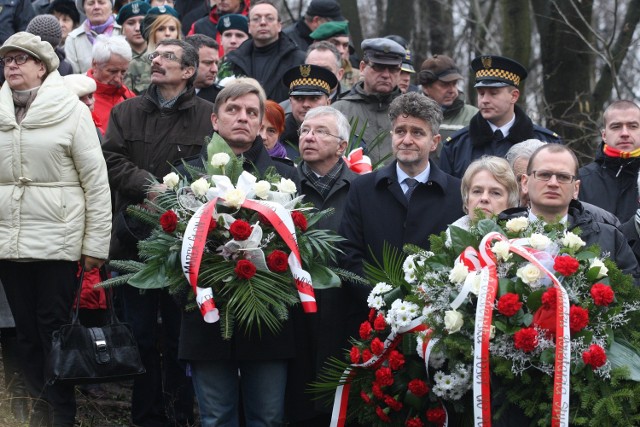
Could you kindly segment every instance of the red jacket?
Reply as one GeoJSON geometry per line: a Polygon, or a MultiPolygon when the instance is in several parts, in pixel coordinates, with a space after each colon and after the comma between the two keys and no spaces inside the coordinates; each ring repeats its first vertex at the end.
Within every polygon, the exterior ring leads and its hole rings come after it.
{"type": "MultiPolygon", "coordinates": [[[[95,103],[94,108],[94,114],[98,119],[96,124],[104,136],[108,125],[108,123],[111,109],[116,105],[125,100],[136,96],[136,94],[134,93],[125,86],[117,86],[104,84],[96,80],[96,84],[97,88],[94,94],[95,103]]],[[[89,77],[93,78],[93,69],[89,69],[87,73],[89,77]]]]}
{"type": "MultiPolygon", "coordinates": [[[[197,34],[203,34],[215,39],[219,46],[219,56],[221,59],[224,55],[224,50],[222,46],[220,33],[217,31],[217,27],[220,17],[218,13],[217,5],[212,7],[207,17],[200,18],[193,23],[186,36],[197,34]]],[[[251,4],[251,0],[244,0],[244,8],[238,13],[248,17],[249,8],[251,4]]]]}

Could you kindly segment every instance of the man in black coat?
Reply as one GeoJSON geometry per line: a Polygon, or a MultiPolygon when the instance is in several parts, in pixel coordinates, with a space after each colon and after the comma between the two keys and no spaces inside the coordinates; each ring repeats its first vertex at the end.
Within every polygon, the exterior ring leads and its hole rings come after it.
{"type": "MultiPolygon", "coordinates": [[[[263,330],[261,335],[255,330],[250,334],[237,326],[230,341],[222,339],[220,323],[206,323],[198,310],[183,312],[179,346],[179,357],[189,363],[199,408],[201,425],[238,425],[238,417],[240,392],[239,385],[242,380],[243,408],[247,425],[284,425],[284,400],[288,362],[295,354],[292,320],[285,322],[278,334],[263,330]]],[[[244,169],[258,176],[263,175],[268,167],[274,166],[281,176],[297,181],[295,167],[273,161],[269,156],[258,134],[264,113],[264,96],[257,84],[238,82],[229,85],[218,94],[211,119],[214,129],[224,139],[235,154],[244,156],[244,169]]]]}
{"type": "Polygon", "coordinates": [[[614,101],[607,107],[603,116],[602,143],[597,152],[595,161],[581,168],[579,173],[582,184],[580,188],[580,199],[600,207],[616,215],[621,222],[625,222],[634,216],[639,206],[637,178],[640,167],[640,108],[636,103],[626,100],[614,101]]]}
{"type": "Polygon", "coordinates": [[[265,0],[252,5],[249,12],[249,32],[253,38],[246,41],[237,49],[226,55],[227,61],[230,62],[235,76],[247,76],[258,80],[266,92],[267,98],[280,103],[288,97],[288,90],[282,83],[282,77],[287,70],[294,66],[304,63],[305,54],[290,37],[281,32],[282,27],[277,8],[269,1],[265,0]]]}
{"type": "Polygon", "coordinates": [[[215,82],[217,78],[219,57],[218,51],[219,45],[213,38],[202,34],[196,34],[186,37],[185,41],[193,46],[198,52],[199,65],[197,75],[194,84],[197,96],[210,102],[214,103],[217,95],[221,89],[215,82]]]}
{"type": "Polygon", "coordinates": [[[520,95],[518,87],[528,74],[526,69],[519,63],[511,59],[499,56],[479,56],[472,61],[471,66],[475,73],[479,112],[471,119],[469,126],[455,133],[446,139],[441,152],[440,165],[443,171],[461,178],[470,163],[483,155],[492,155],[504,157],[513,144],[529,139],[538,139],[542,141],[561,143],[560,138],[556,133],[534,124],[522,109],[516,105],[520,95]]]}
{"type": "MultiPolygon", "coordinates": [[[[401,251],[404,245],[410,243],[426,249],[430,248],[429,235],[444,231],[447,226],[463,215],[460,185],[460,180],[445,173],[429,159],[430,152],[435,151],[440,140],[439,127],[442,120],[442,110],[435,101],[414,91],[397,97],[390,105],[389,112],[391,127],[392,148],[395,161],[383,168],[361,177],[352,183],[339,232],[346,240],[341,247],[344,252],[339,266],[362,276],[364,262],[373,263],[377,261],[381,262],[384,244],[401,251]]],[[[368,310],[366,301],[371,288],[363,285],[347,284],[347,289],[350,295],[350,315],[351,333],[356,337],[357,327],[366,317],[368,310]]]]}

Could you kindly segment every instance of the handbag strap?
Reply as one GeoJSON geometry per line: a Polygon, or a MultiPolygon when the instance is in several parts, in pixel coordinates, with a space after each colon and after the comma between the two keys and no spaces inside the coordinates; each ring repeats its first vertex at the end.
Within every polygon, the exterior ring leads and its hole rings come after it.
{"type": "Polygon", "coordinates": [[[79,319],[79,313],[81,298],[82,287],[84,276],[85,271],[84,266],[80,263],[80,272],[78,276],[78,282],[76,292],[75,310],[73,311],[72,318],[72,324],[80,324],[79,319]]]}

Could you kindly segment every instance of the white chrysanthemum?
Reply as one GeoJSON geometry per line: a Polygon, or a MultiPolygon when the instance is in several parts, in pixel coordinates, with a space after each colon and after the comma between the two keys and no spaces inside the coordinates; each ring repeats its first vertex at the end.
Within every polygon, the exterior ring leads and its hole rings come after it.
{"type": "Polygon", "coordinates": [[[404,277],[407,282],[411,284],[414,284],[417,278],[416,275],[416,270],[415,255],[409,255],[405,260],[403,264],[404,277]]]}
{"type": "Polygon", "coordinates": [[[230,156],[226,153],[217,153],[212,156],[210,163],[213,167],[222,167],[228,164],[230,160],[230,156]]]}
{"type": "Polygon", "coordinates": [[[530,236],[529,241],[530,245],[535,249],[540,250],[546,250],[552,243],[551,239],[546,236],[546,235],[538,233],[534,233],[530,236]]]}
{"type": "Polygon", "coordinates": [[[608,272],[608,269],[604,264],[599,258],[594,258],[591,262],[589,268],[590,269],[595,268],[599,268],[599,272],[596,278],[599,279],[607,276],[608,272]]]}
{"type": "Polygon", "coordinates": [[[507,241],[497,241],[491,248],[492,252],[497,256],[498,260],[506,261],[510,259],[512,255],[510,251],[509,252],[510,247],[510,243],[507,241]]]}
{"type": "Polygon", "coordinates": [[[174,172],[170,172],[170,173],[164,176],[163,178],[163,182],[169,189],[173,189],[178,185],[179,181],[179,175],[174,172]]]}
{"type": "Polygon", "coordinates": [[[565,236],[561,239],[561,243],[566,247],[573,251],[577,250],[586,245],[586,244],[580,237],[573,233],[568,231],[563,235],[565,236]]]}
{"type": "Polygon", "coordinates": [[[295,194],[297,191],[297,189],[294,181],[291,180],[286,178],[281,178],[280,183],[276,184],[276,188],[277,187],[279,192],[289,194],[295,194]]]}
{"type": "Polygon", "coordinates": [[[238,189],[234,189],[229,191],[224,195],[225,203],[228,207],[239,208],[244,202],[246,198],[246,194],[242,190],[238,189]]]}
{"type": "Polygon", "coordinates": [[[505,225],[506,229],[511,232],[516,233],[518,233],[525,230],[527,227],[529,223],[528,219],[525,217],[519,217],[517,218],[513,218],[507,221],[505,225]]]}
{"type": "Polygon", "coordinates": [[[440,381],[437,381],[437,384],[441,386],[444,390],[451,390],[454,388],[455,384],[454,380],[452,375],[448,374],[444,374],[446,375],[443,375],[440,381]]]}
{"type": "Polygon", "coordinates": [[[438,371],[435,373],[433,378],[435,383],[441,383],[444,377],[445,377],[445,373],[442,371],[438,371]]]}
{"type": "Polygon", "coordinates": [[[459,284],[464,283],[466,278],[469,273],[468,267],[462,263],[456,263],[452,269],[449,274],[449,280],[453,283],[459,284]]]}
{"type": "Polygon", "coordinates": [[[462,327],[464,323],[463,317],[462,313],[461,313],[456,310],[446,310],[444,317],[444,324],[447,331],[451,334],[459,331],[462,327]]]}
{"type": "Polygon", "coordinates": [[[191,184],[190,188],[197,197],[202,197],[206,194],[210,187],[210,185],[208,181],[204,178],[199,178],[191,184]]]}
{"type": "Polygon", "coordinates": [[[371,292],[367,299],[367,303],[369,308],[372,308],[378,310],[382,309],[385,305],[384,299],[380,295],[376,295],[372,293],[371,292]]]}
{"type": "Polygon", "coordinates": [[[432,352],[429,359],[429,366],[430,366],[434,369],[439,369],[443,366],[446,361],[446,357],[444,353],[440,352],[432,352]]]}
{"type": "Polygon", "coordinates": [[[271,189],[271,185],[268,181],[262,180],[258,181],[254,184],[254,191],[257,197],[264,200],[268,198],[270,189],[271,189]]]}
{"type": "Polygon", "coordinates": [[[384,282],[380,282],[375,285],[375,286],[371,292],[372,293],[378,295],[380,295],[388,292],[392,290],[393,288],[392,286],[384,282]]]}
{"type": "Polygon", "coordinates": [[[529,263],[524,266],[518,269],[516,273],[517,277],[518,277],[525,283],[530,285],[535,282],[539,280],[542,276],[541,271],[537,267],[530,263],[529,263]]]}

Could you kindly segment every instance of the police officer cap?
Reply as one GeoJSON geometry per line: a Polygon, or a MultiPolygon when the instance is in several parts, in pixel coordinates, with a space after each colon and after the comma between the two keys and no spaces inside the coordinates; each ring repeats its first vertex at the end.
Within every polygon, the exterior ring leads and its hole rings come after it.
{"type": "Polygon", "coordinates": [[[138,16],[142,16],[146,15],[151,8],[149,4],[143,1],[138,0],[127,4],[122,7],[119,12],[116,18],[117,23],[122,26],[129,18],[138,16]]]}
{"type": "Polygon", "coordinates": [[[406,55],[405,49],[399,44],[391,39],[383,38],[373,38],[369,39],[365,39],[361,44],[361,48],[364,53],[364,58],[374,63],[388,65],[401,65],[406,55]]]}
{"type": "Polygon", "coordinates": [[[512,59],[500,56],[488,55],[485,55],[474,58],[470,64],[475,74],[476,80],[475,87],[496,87],[513,86],[518,87],[522,81],[526,78],[528,73],[524,66],[512,59]]]}
{"type": "Polygon", "coordinates": [[[314,31],[310,33],[309,37],[315,40],[325,40],[335,36],[349,36],[349,25],[348,21],[330,21],[320,25],[314,31]]]}
{"type": "Polygon", "coordinates": [[[404,71],[410,73],[414,73],[416,72],[413,66],[412,54],[410,50],[411,49],[406,49],[406,54],[402,61],[401,67],[401,71],[404,71]]]}
{"type": "Polygon", "coordinates": [[[239,14],[228,14],[221,16],[217,25],[217,32],[221,34],[230,29],[237,30],[241,31],[248,35],[248,20],[246,16],[239,14]]]}
{"type": "Polygon", "coordinates": [[[324,95],[329,96],[332,88],[338,86],[338,81],[335,75],[328,69],[320,66],[308,64],[302,64],[291,68],[285,73],[282,80],[284,85],[288,87],[290,96],[301,96],[324,95]]]}

